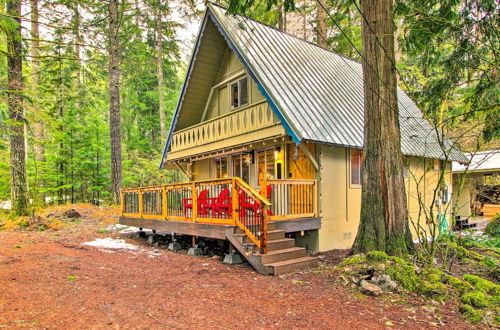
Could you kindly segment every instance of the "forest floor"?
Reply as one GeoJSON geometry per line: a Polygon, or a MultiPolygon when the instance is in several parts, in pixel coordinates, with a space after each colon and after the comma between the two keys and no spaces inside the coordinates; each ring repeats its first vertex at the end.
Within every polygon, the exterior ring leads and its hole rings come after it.
{"type": "MultiPolygon", "coordinates": [[[[423,297],[389,294],[378,297],[370,297],[335,283],[332,273],[326,274],[318,268],[276,277],[258,275],[249,265],[225,265],[219,256],[209,258],[189,256],[149,245],[143,240],[138,240],[104,230],[116,218],[111,215],[98,215],[94,212],[81,212],[84,216],[78,221],[66,224],[57,230],[34,231],[6,230],[0,232],[0,327],[51,328],[303,328],[432,328],[442,326],[455,329],[471,329],[473,325],[464,321],[456,307],[438,304],[431,305],[423,297]],[[100,249],[83,243],[106,237],[124,240],[137,248],[130,250],[118,250],[100,249]]],[[[329,253],[322,256],[322,269],[338,263],[343,253],[329,253]]]]}

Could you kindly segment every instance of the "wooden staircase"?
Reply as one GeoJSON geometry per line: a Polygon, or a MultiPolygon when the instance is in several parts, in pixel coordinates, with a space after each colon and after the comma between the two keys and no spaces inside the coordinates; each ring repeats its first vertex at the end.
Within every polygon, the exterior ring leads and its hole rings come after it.
{"type": "Polygon", "coordinates": [[[231,227],[226,230],[226,237],[240,253],[259,273],[269,275],[279,275],[315,265],[317,262],[317,257],[307,257],[305,248],[295,246],[295,240],[292,238],[285,238],[285,232],[282,230],[276,230],[276,222],[268,222],[268,250],[266,254],[260,254],[256,245],[242,230],[236,227],[231,227]]]}

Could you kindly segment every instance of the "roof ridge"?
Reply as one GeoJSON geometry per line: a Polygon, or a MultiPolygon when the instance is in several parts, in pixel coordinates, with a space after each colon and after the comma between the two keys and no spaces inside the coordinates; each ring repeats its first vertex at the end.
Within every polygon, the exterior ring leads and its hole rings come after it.
{"type": "Polygon", "coordinates": [[[272,29],[280,33],[287,35],[300,41],[311,45],[328,52],[344,58],[357,64],[361,64],[361,63],[346,56],[332,49],[325,48],[321,46],[316,43],[309,41],[285,31],[280,30],[275,27],[260,21],[254,18],[249,17],[242,14],[235,14],[227,12],[228,8],[216,3],[207,0],[207,4],[218,7],[226,11],[225,14],[228,15],[238,16],[245,19],[252,21],[256,23],[272,29]]]}

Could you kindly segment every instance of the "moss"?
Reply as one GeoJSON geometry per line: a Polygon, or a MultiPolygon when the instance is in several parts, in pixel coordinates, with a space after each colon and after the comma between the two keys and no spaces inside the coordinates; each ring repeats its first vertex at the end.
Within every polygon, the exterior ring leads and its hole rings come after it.
{"type": "Polygon", "coordinates": [[[362,254],[356,254],[358,255],[354,255],[348,258],[346,258],[342,261],[341,265],[346,265],[362,263],[366,261],[366,256],[362,254]]]}
{"type": "Polygon", "coordinates": [[[477,276],[468,274],[463,276],[464,280],[470,283],[478,290],[482,292],[487,293],[491,295],[496,296],[500,295],[500,286],[487,280],[477,276]]]}
{"type": "Polygon", "coordinates": [[[366,254],[366,259],[369,261],[378,262],[382,262],[388,260],[388,256],[385,252],[381,251],[371,251],[366,254]]]}
{"type": "Polygon", "coordinates": [[[483,319],[483,314],[481,310],[477,310],[472,307],[473,306],[467,305],[462,305],[459,309],[459,310],[469,322],[478,323],[482,321],[483,319]]]}
{"type": "Polygon", "coordinates": [[[448,291],[447,286],[442,283],[432,283],[425,281],[424,282],[417,286],[417,292],[429,297],[441,297],[439,298],[445,297],[448,291]]]}
{"type": "Polygon", "coordinates": [[[469,251],[462,246],[461,246],[454,242],[450,242],[449,244],[448,242],[448,247],[451,253],[452,253],[460,260],[464,259],[469,257],[469,251]]]}
{"type": "Polygon", "coordinates": [[[468,255],[469,258],[477,261],[481,261],[485,259],[485,257],[481,254],[477,252],[473,251],[467,251],[469,252],[468,255]]]}
{"type": "Polygon", "coordinates": [[[445,277],[445,273],[441,270],[435,267],[425,267],[421,272],[421,274],[422,278],[423,278],[429,282],[434,283],[438,283],[442,282],[445,277]]]}
{"type": "Polygon", "coordinates": [[[489,306],[490,305],[488,297],[483,293],[481,292],[476,291],[474,292],[466,293],[461,297],[461,301],[466,304],[469,305],[479,308],[485,308],[489,306]]]}
{"type": "Polygon", "coordinates": [[[417,276],[415,272],[414,266],[406,263],[403,259],[399,260],[392,260],[396,263],[393,265],[389,265],[386,270],[386,272],[392,279],[396,281],[404,288],[410,291],[414,291],[416,287],[420,282],[420,280],[417,276]]]}
{"type": "Polygon", "coordinates": [[[445,277],[445,282],[449,285],[456,289],[461,293],[469,292],[473,290],[473,286],[469,283],[465,281],[460,280],[460,279],[450,275],[449,275],[445,277]]]}
{"type": "Polygon", "coordinates": [[[394,256],[390,256],[389,259],[390,260],[396,263],[397,264],[405,265],[407,264],[405,260],[402,258],[394,256]]]}
{"type": "Polygon", "coordinates": [[[494,259],[490,257],[485,257],[487,258],[483,259],[481,263],[489,267],[494,268],[498,267],[497,263],[494,259]]]}

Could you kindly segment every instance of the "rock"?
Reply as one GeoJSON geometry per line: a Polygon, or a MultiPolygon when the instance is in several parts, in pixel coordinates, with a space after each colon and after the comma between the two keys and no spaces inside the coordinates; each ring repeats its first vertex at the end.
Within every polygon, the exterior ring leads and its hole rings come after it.
{"type": "Polygon", "coordinates": [[[356,284],[360,283],[359,282],[359,279],[353,276],[352,275],[351,280],[352,282],[356,284]]]}
{"type": "Polygon", "coordinates": [[[383,291],[388,292],[396,292],[398,288],[398,286],[396,282],[391,279],[389,275],[385,274],[377,276],[376,276],[372,278],[372,282],[376,285],[380,287],[383,291]]]}
{"type": "Polygon", "coordinates": [[[384,272],[386,271],[386,265],[383,263],[377,265],[377,270],[383,273],[384,272]]]}
{"type": "Polygon", "coordinates": [[[421,268],[419,266],[415,265],[414,266],[415,273],[420,274],[421,270],[421,268]]]}
{"type": "Polygon", "coordinates": [[[361,288],[361,292],[367,295],[376,296],[378,296],[382,294],[382,289],[376,285],[368,282],[364,280],[361,280],[360,284],[361,288]]]}
{"type": "Polygon", "coordinates": [[[76,218],[80,218],[81,216],[81,214],[79,212],[74,209],[69,209],[63,213],[62,216],[66,218],[72,219],[76,218]]]}
{"type": "Polygon", "coordinates": [[[421,308],[428,313],[432,313],[432,314],[436,313],[436,308],[431,306],[422,306],[421,308]]]}

